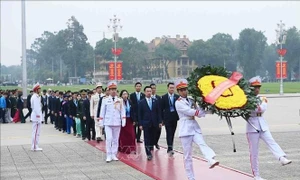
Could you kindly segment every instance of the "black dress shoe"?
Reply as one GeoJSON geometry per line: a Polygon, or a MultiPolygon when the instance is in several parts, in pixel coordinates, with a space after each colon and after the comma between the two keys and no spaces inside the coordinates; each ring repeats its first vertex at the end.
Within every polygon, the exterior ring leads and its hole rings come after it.
{"type": "Polygon", "coordinates": [[[152,160],[153,156],[152,155],[148,155],[150,156],[147,156],[147,160],[149,161],[152,160]]]}
{"type": "Polygon", "coordinates": [[[159,151],[160,147],[157,143],[157,145],[155,145],[156,149],[158,149],[159,151]]]}
{"type": "Polygon", "coordinates": [[[137,143],[144,143],[140,140],[137,140],[137,143]]]}
{"type": "Polygon", "coordinates": [[[82,140],[85,140],[86,138],[87,137],[82,137],[82,140]]]}
{"type": "Polygon", "coordinates": [[[97,138],[97,143],[100,143],[101,139],[102,138],[97,138]]]}

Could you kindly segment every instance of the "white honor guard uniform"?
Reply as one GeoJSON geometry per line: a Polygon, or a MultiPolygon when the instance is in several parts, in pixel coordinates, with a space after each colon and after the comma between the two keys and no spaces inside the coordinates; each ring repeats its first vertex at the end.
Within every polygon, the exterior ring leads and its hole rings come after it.
{"type": "MultiPolygon", "coordinates": [[[[102,100],[102,103],[100,113],[100,123],[104,123],[103,124],[105,128],[106,138],[106,151],[107,157],[106,162],[109,162],[113,160],[117,161],[118,160],[117,155],[119,143],[119,138],[121,127],[121,126],[124,127],[126,122],[126,116],[125,109],[123,105],[123,101],[122,99],[117,97],[118,96],[112,97],[111,95],[106,98],[102,100]]],[[[117,83],[115,82],[109,82],[107,87],[110,89],[116,89],[117,87],[117,83]]]]}
{"type": "MultiPolygon", "coordinates": [[[[92,97],[91,95],[90,106],[90,113],[91,117],[93,117],[95,122],[95,126],[96,138],[97,140],[101,138],[102,134],[102,128],[99,123],[99,121],[96,116],[97,116],[98,103],[99,103],[100,98],[104,96],[104,94],[100,94],[96,92],[92,97]]],[[[102,89],[102,83],[98,83],[96,86],[96,88],[101,87],[102,89]]]]}
{"type": "MultiPolygon", "coordinates": [[[[259,169],[258,157],[259,151],[259,139],[262,139],[266,144],[275,157],[276,159],[280,161],[282,165],[285,165],[291,163],[291,161],[285,158],[286,155],[280,147],[275,141],[270,133],[268,125],[263,116],[264,113],[267,109],[267,101],[266,97],[259,97],[260,99],[260,104],[258,104],[257,109],[256,109],[251,113],[251,117],[249,118],[249,122],[253,124],[260,132],[258,133],[248,122],[246,128],[247,133],[247,137],[249,145],[250,156],[251,168],[254,176],[255,176],[254,180],[263,180],[260,176],[259,169]]],[[[260,87],[261,85],[261,78],[257,76],[250,79],[249,82],[253,87],[260,87]]]]}
{"type": "MultiPolygon", "coordinates": [[[[175,106],[179,117],[179,137],[181,141],[183,147],[184,155],[184,164],[187,176],[189,180],[195,180],[193,168],[192,155],[192,146],[193,142],[197,144],[205,158],[208,162],[211,168],[212,168],[220,163],[214,159],[215,153],[205,142],[202,135],[201,129],[198,123],[195,119],[195,117],[205,117],[206,112],[195,104],[194,100],[187,98],[181,97],[175,102],[175,106]]],[[[186,79],[180,79],[175,82],[176,90],[187,88],[188,83],[186,79]]]]}
{"type": "Polygon", "coordinates": [[[33,87],[33,90],[34,94],[32,95],[30,103],[31,103],[32,113],[31,112],[32,128],[32,141],[31,150],[34,151],[41,151],[42,149],[43,148],[39,148],[39,140],[40,134],[41,124],[43,120],[42,108],[41,99],[40,95],[37,92],[39,88],[40,90],[40,86],[41,85],[37,84],[33,87]]]}

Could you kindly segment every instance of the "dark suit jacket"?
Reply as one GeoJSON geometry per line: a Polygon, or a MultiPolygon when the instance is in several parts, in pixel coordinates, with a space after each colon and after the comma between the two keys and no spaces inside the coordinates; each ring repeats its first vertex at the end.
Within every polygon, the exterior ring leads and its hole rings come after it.
{"type": "Polygon", "coordinates": [[[70,116],[75,117],[77,114],[77,107],[74,102],[74,100],[70,100],[72,101],[69,101],[69,115],[72,115],[70,116]]]}
{"type": "Polygon", "coordinates": [[[17,109],[22,110],[24,107],[24,102],[22,98],[23,97],[19,97],[17,100],[17,109]]]}
{"type": "MultiPolygon", "coordinates": [[[[139,103],[136,96],[136,92],[132,93],[131,92],[129,99],[131,100],[132,104],[133,111],[134,113],[134,118],[133,116],[134,121],[138,122],[138,105],[139,103]]],[[[141,93],[140,97],[140,101],[145,98],[145,94],[141,92],[139,93],[141,93]]]]}
{"type": "Polygon", "coordinates": [[[27,106],[25,107],[30,108],[31,108],[31,99],[32,95],[30,93],[27,97],[27,106]]]}
{"type": "Polygon", "coordinates": [[[85,116],[87,118],[91,118],[90,115],[90,101],[87,97],[83,102],[83,116],[85,116]]]}
{"type": "Polygon", "coordinates": [[[53,109],[54,113],[57,113],[58,115],[59,111],[61,111],[62,110],[61,105],[60,98],[54,97],[52,100],[53,105],[53,109]]]}
{"type": "Polygon", "coordinates": [[[162,123],[160,106],[158,100],[152,98],[152,110],[150,110],[147,100],[145,98],[139,102],[138,115],[139,125],[145,127],[152,127],[150,126],[158,127],[160,123],[162,123]]]}
{"type": "Polygon", "coordinates": [[[46,95],[45,98],[43,96],[41,96],[41,103],[42,103],[42,108],[44,109],[45,108],[49,105],[47,103],[49,103],[49,102],[47,102],[48,99],[48,96],[46,95]],[[46,102],[45,102],[46,101],[46,102]]]}
{"type": "Polygon", "coordinates": [[[179,97],[179,95],[175,94],[174,95],[174,107],[175,111],[174,112],[170,112],[170,99],[168,93],[166,93],[166,94],[162,96],[161,103],[161,107],[163,123],[166,125],[171,125],[176,123],[177,122],[179,118],[175,107],[175,103],[176,101],[179,97]]]}

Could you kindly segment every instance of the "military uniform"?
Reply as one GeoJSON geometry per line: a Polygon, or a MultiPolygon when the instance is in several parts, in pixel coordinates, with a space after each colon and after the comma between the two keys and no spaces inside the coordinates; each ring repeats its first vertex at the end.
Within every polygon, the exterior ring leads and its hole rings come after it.
{"type": "MultiPolygon", "coordinates": [[[[78,102],[77,111],[78,117],[80,118],[81,132],[82,136],[82,140],[84,140],[86,137],[86,119],[87,118],[83,119],[84,109],[84,100],[86,100],[86,97],[85,99],[81,98],[78,102]]],[[[83,95],[86,95],[87,94],[86,90],[82,90],[79,92],[83,95]]]]}
{"type": "Polygon", "coordinates": [[[36,93],[40,88],[40,84],[36,84],[33,89],[34,93],[31,98],[30,101],[31,106],[32,110],[31,116],[32,124],[32,141],[31,150],[34,151],[41,151],[42,149],[43,148],[39,148],[39,141],[41,126],[42,120],[43,122],[42,108],[41,99],[40,95],[36,93]]]}
{"type": "MultiPolygon", "coordinates": [[[[90,115],[95,122],[95,126],[96,136],[97,141],[102,140],[101,138],[102,134],[102,128],[99,123],[99,119],[96,118],[97,113],[98,105],[100,98],[104,96],[104,94],[100,94],[96,92],[91,98],[90,103],[90,115]]],[[[96,88],[98,87],[102,87],[102,84],[100,83],[98,83],[96,87],[96,88]]]]}
{"type": "MultiPolygon", "coordinates": [[[[125,109],[123,106],[123,101],[121,98],[109,96],[108,98],[103,99],[100,112],[100,123],[104,125],[105,126],[106,138],[106,149],[107,157],[106,161],[109,162],[112,160],[118,160],[118,158],[116,157],[118,149],[119,143],[119,137],[121,128],[121,124],[123,128],[124,127],[126,122],[126,118],[125,109]]],[[[115,82],[109,82],[108,84],[108,88],[111,89],[117,88],[117,83],[115,82]]]]}
{"type": "MultiPolygon", "coordinates": [[[[205,142],[202,135],[201,129],[198,123],[195,119],[195,117],[205,117],[205,111],[198,107],[192,99],[189,98],[179,97],[175,103],[175,107],[177,111],[179,118],[178,126],[179,128],[179,137],[181,141],[183,147],[184,155],[184,164],[187,176],[189,180],[195,180],[193,168],[192,155],[192,146],[193,142],[197,144],[202,152],[205,158],[208,162],[211,168],[212,168],[220,163],[214,159],[215,153],[205,142]]],[[[175,86],[177,90],[187,88],[187,79],[180,79],[176,81],[175,86]]]]}
{"type": "MultiPolygon", "coordinates": [[[[257,107],[253,112],[252,110],[251,116],[248,121],[251,122],[247,124],[246,129],[248,142],[249,144],[250,157],[251,167],[254,177],[255,180],[264,180],[260,177],[258,160],[259,146],[259,139],[262,139],[267,145],[277,160],[278,160],[284,165],[291,163],[291,161],[285,158],[286,155],[280,147],[275,141],[270,133],[268,125],[263,116],[263,115],[267,109],[267,98],[265,97],[260,97],[259,96],[260,102],[257,107]],[[258,133],[251,125],[250,126],[250,123],[255,126],[259,131],[258,133]]],[[[250,79],[249,82],[253,87],[260,87],[261,85],[261,81],[260,77],[257,76],[250,79]]]]}

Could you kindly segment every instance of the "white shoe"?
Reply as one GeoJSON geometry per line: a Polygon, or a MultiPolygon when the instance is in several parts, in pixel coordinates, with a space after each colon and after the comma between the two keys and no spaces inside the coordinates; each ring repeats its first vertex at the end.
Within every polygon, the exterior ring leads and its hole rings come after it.
{"type": "Polygon", "coordinates": [[[291,163],[292,163],[292,161],[287,159],[288,158],[282,157],[281,156],[280,161],[282,165],[282,166],[287,165],[291,163]]]}
{"type": "Polygon", "coordinates": [[[37,148],[33,149],[30,150],[34,151],[42,151],[44,149],[40,148],[37,148]]]}
{"type": "Polygon", "coordinates": [[[267,180],[265,179],[264,179],[259,176],[255,176],[254,179],[255,180],[267,180]]]}
{"type": "Polygon", "coordinates": [[[107,155],[106,162],[108,163],[112,161],[112,157],[109,155],[107,155]]]}
{"type": "Polygon", "coordinates": [[[120,161],[119,160],[114,154],[112,157],[112,160],[116,161],[120,161]]]}
{"type": "Polygon", "coordinates": [[[212,159],[207,162],[209,162],[209,166],[211,167],[209,167],[210,169],[215,167],[215,166],[219,165],[219,161],[212,159]]]}

